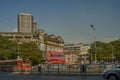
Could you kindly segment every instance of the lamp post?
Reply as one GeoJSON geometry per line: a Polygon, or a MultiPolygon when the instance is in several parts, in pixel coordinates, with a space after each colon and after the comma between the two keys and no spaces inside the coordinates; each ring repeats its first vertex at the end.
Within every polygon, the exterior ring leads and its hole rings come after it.
{"type": "Polygon", "coordinates": [[[96,31],[93,25],[91,25],[89,26],[93,29],[94,33],[94,51],[95,57],[94,55],[95,61],[95,65],[97,61],[96,54],[96,50],[97,52],[96,47],[96,38],[95,31],[96,31]]]}
{"type": "Polygon", "coordinates": [[[112,48],[111,52],[112,56],[111,55],[112,63],[114,58],[113,49],[113,45],[111,43],[111,48],[112,48]]]}
{"type": "Polygon", "coordinates": [[[20,50],[19,45],[19,41],[18,39],[17,49],[18,47],[17,58],[18,59],[20,59],[19,52],[19,48],[20,50]]]}
{"type": "Polygon", "coordinates": [[[72,45],[70,44],[69,49],[68,53],[69,51],[69,56],[68,60],[69,62],[68,61],[69,67],[69,72],[70,74],[70,70],[71,58],[71,47],[72,45]]]}

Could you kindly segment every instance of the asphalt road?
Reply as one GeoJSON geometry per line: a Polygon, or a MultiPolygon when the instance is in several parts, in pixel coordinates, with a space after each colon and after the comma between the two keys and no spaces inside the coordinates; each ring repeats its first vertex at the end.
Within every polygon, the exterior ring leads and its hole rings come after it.
{"type": "Polygon", "coordinates": [[[26,75],[22,74],[16,75],[8,73],[0,73],[0,80],[105,80],[101,77],[103,76],[62,76],[50,75],[46,76],[48,75],[33,75],[29,74],[31,75],[26,75]]]}

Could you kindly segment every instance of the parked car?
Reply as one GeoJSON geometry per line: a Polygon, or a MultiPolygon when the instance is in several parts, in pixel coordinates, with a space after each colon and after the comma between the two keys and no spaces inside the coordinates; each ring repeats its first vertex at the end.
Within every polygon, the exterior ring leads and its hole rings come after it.
{"type": "Polygon", "coordinates": [[[115,66],[110,68],[105,69],[102,74],[103,78],[109,80],[120,80],[120,65],[115,66]]]}

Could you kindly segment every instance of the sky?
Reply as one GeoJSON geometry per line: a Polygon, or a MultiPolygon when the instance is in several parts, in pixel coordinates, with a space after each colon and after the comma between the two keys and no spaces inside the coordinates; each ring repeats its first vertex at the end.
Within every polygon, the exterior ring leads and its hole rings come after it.
{"type": "Polygon", "coordinates": [[[115,40],[120,39],[120,0],[0,0],[0,32],[11,32],[16,31],[17,27],[17,17],[18,13],[30,13],[34,16],[34,20],[35,22],[36,20],[38,29],[43,29],[46,33],[50,34],[54,34],[56,36],[61,36],[63,39],[65,43],[81,43],[79,42],[87,43],[87,44],[91,43],[95,40],[95,36],[97,41],[100,41],[107,42],[115,40]],[[94,25],[92,26],[96,29],[95,30],[91,27],[90,26],[90,25],[94,25]]]}

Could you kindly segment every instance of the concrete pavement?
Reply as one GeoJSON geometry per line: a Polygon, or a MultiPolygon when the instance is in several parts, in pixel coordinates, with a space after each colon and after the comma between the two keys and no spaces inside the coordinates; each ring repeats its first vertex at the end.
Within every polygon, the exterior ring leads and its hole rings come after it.
{"type": "Polygon", "coordinates": [[[98,75],[94,76],[90,76],[86,75],[87,76],[81,76],[69,75],[65,75],[59,76],[61,75],[57,76],[59,75],[47,75],[33,74],[18,74],[4,73],[0,73],[0,80],[105,80],[101,77],[103,76],[96,76],[98,75]]]}

